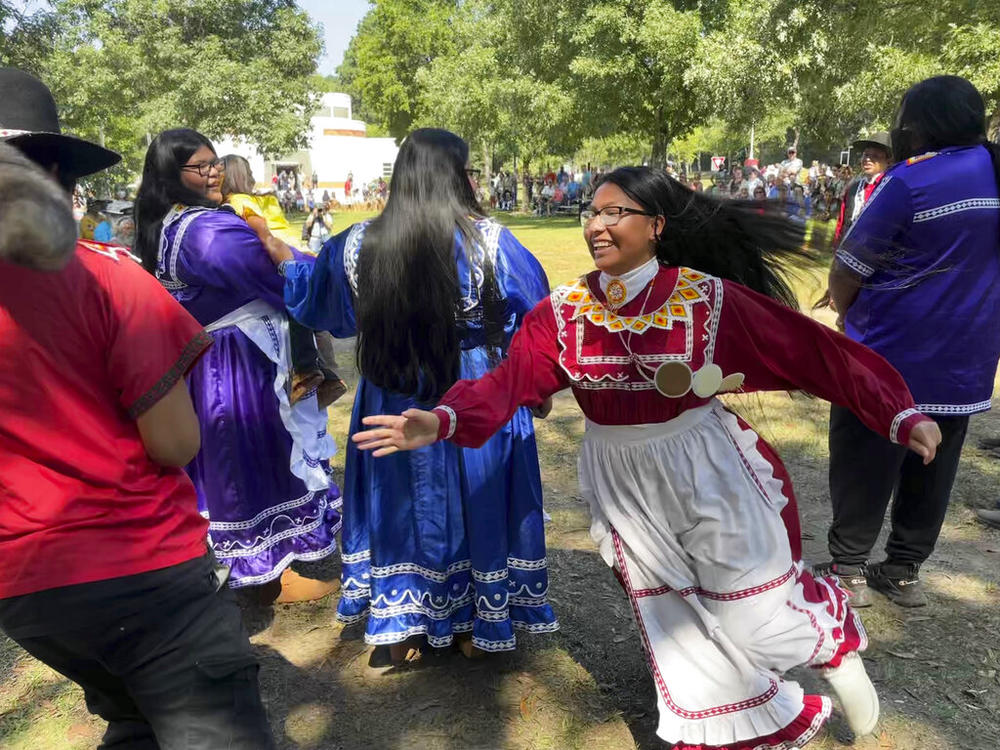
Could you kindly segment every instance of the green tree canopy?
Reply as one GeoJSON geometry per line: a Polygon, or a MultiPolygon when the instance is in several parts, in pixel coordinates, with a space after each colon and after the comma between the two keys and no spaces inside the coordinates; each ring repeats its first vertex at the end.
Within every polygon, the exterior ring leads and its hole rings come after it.
{"type": "Polygon", "coordinates": [[[322,46],[316,26],[292,0],[55,0],[37,14],[8,20],[19,37],[6,38],[0,53],[4,63],[20,66],[41,77],[53,91],[65,129],[103,143],[124,153],[127,169],[137,170],[149,137],[166,128],[184,126],[198,129],[213,138],[229,134],[245,135],[267,154],[286,152],[304,144],[312,109],[311,81],[322,46]],[[49,37],[45,44],[29,50],[37,40],[40,26],[49,37]]]}

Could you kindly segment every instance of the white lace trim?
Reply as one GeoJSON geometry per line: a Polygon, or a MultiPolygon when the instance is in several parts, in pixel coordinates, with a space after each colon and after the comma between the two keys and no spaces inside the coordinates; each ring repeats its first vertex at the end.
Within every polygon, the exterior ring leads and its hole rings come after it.
{"type": "Polygon", "coordinates": [[[889,432],[890,441],[894,443],[899,443],[898,435],[898,431],[903,421],[912,415],[920,413],[918,409],[910,408],[899,412],[894,418],[891,424],[889,432]]]}
{"type": "Polygon", "coordinates": [[[547,558],[544,557],[536,560],[530,560],[508,557],[507,561],[508,567],[520,570],[539,570],[547,567],[547,558]]]}
{"type": "Polygon", "coordinates": [[[452,438],[456,430],[457,424],[457,416],[455,412],[451,407],[444,405],[437,405],[434,410],[440,410],[446,413],[449,418],[449,426],[444,439],[447,440],[452,438]]]}
{"type": "Polygon", "coordinates": [[[341,559],[343,563],[350,564],[361,562],[370,559],[370,550],[366,549],[359,552],[349,554],[341,553],[341,559]]]}
{"type": "Polygon", "coordinates": [[[866,278],[874,274],[874,268],[862,262],[851,254],[843,250],[836,251],[836,259],[862,276],[866,278]]]}
{"type": "Polygon", "coordinates": [[[312,500],[316,493],[311,490],[301,497],[266,509],[253,518],[247,521],[233,522],[210,522],[211,530],[225,531],[238,530],[252,528],[268,517],[293,509],[306,504],[312,500]]]}
{"type": "Polygon", "coordinates": [[[445,572],[435,571],[414,563],[399,563],[387,566],[371,566],[371,574],[372,578],[384,578],[394,575],[410,573],[420,575],[425,578],[442,584],[451,576],[458,572],[471,569],[471,561],[463,560],[449,565],[445,572]]]}
{"type": "Polygon", "coordinates": [[[993,209],[1000,208],[1000,198],[970,198],[918,212],[913,215],[913,222],[918,223],[932,220],[956,213],[970,210],[993,209]]]}
{"type": "Polygon", "coordinates": [[[925,414],[952,415],[963,415],[976,413],[991,409],[992,401],[988,399],[977,403],[961,405],[941,404],[920,404],[916,405],[916,409],[925,414]]]}
{"type": "MultiPolygon", "coordinates": [[[[238,588],[266,583],[278,578],[293,561],[313,561],[325,558],[334,552],[336,548],[336,542],[334,539],[328,547],[308,553],[289,552],[270,572],[256,576],[241,577],[237,579],[232,579],[229,584],[231,588],[238,588]]],[[[334,529],[334,533],[340,529],[341,525],[339,521],[334,529]]]]}
{"type": "MultiPolygon", "coordinates": [[[[317,529],[322,525],[325,513],[321,510],[319,515],[309,523],[295,526],[278,533],[271,537],[265,538],[263,542],[251,547],[213,545],[213,550],[217,558],[222,559],[251,557],[272,547],[279,542],[291,537],[309,533],[317,529]]],[[[334,528],[334,534],[340,527],[342,522],[338,521],[334,528]]],[[[335,540],[331,546],[336,547],[335,540]]],[[[256,539],[262,539],[259,535],[256,539]]],[[[241,544],[236,541],[236,545],[241,544]]]]}

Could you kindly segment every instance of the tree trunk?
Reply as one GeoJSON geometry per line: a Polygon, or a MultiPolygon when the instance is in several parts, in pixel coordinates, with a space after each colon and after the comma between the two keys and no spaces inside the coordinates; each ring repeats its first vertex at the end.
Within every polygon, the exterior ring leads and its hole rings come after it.
{"type": "Polygon", "coordinates": [[[987,134],[988,138],[994,142],[1000,142],[1000,109],[997,109],[989,118],[988,123],[987,134]]]}
{"type": "Polygon", "coordinates": [[[750,134],[749,159],[754,159],[755,153],[755,126],[752,122],[750,130],[750,134]]]}
{"type": "Polygon", "coordinates": [[[666,168],[667,139],[662,132],[658,132],[654,138],[651,157],[651,166],[662,168],[666,168]]]}
{"type": "Polygon", "coordinates": [[[481,185],[485,189],[490,187],[491,177],[491,162],[489,149],[489,145],[484,141],[482,144],[482,150],[483,168],[482,177],[483,181],[481,185]]]}
{"type": "Polygon", "coordinates": [[[800,135],[800,131],[798,127],[793,127],[794,137],[794,141],[792,145],[796,150],[796,153],[798,153],[798,147],[800,135]]]}

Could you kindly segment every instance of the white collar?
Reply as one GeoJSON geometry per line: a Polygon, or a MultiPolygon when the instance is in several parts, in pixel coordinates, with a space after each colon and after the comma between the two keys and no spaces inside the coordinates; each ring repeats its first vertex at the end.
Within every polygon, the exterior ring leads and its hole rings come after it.
{"type": "Polygon", "coordinates": [[[611,281],[617,279],[625,285],[626,293],[625,299],[619,307],[623,306],[631,301],[645,288],[658,272],[659,266],[657,258],[655,256],[644,264],[619,276],[613,276],[602,271],[599,278],[599,284],[606,297],[608,285],[611,281]]]}

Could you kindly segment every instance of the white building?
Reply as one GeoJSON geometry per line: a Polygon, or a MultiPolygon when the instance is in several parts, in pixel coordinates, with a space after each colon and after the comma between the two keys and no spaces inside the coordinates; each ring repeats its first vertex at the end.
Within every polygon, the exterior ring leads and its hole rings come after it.
{"type": "Polygon", "coordinates": [[[312,183],[315,176],[314,192],[317,199],[326,191],[342,203],[350,202],[344,194],[344,185],[349,174],[353,175],[353,185],[360,190],[361,185],[390,176],[398,150],[393,138],[368,138],[366,123],[353,119],[352,101],[349,95],[340,93],[327,93],[322,96],[319,108],[311,119],[308,148],[275,160],[266,160],[255,145],[242,138],[225,137],[215,144],[220,156],[235,153],[247,158],[260,187],[270,184],[273,176],[284,170],[296,171],[302,180],[312,183]]]}

